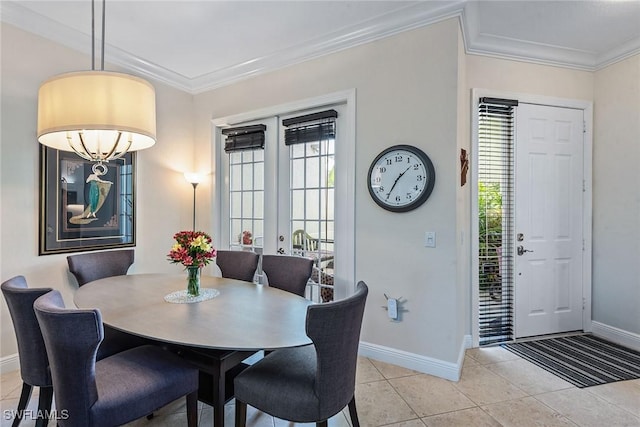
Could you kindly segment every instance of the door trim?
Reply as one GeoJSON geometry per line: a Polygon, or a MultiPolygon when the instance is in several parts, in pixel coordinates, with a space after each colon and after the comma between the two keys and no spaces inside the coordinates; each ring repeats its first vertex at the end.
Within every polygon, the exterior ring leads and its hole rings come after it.
{"type": "Polygon", "coordinates": [[[471,232],[471,305],[471,328],[473,347],[479,347],[478,305],[479,301],[479,278],[477,272],[479,268],[478,257],[479,248],[478,241],[478,157],[478,117],[477,104],[480,97],[490,97],[508,99],[516,99],[522,103],[577,109],[583,111],[585,125],[584,130],[583,175],[583,202],[582,223],[584,244],[583,245],[583,281],[582,285],[583,295],[583,331],[592,332],[591,302],[592,282],[592,174],[593,116],[593,103],[588,101],[512,92],[473,88],[471,92],[470,112],[472,121],[471,128],[472,159],[471,194],[471,222],[470,226],[471,232]]]}
{"type": "MultiPolygon", "coordinates": [[[[345,142],[336,145],[336,175],[340,174],[344,184],[335,188],[335,199],[344,201],[335,211],[335,235],[346,236],[340,247],[336,247],[336,255],[342,260],[334,278],[335,299],[342,299],[352,294],[355,290],[355,187],[355,178],[356,104],[356,89],[351,89],[268,107],[238,114],[211,119],[212,133],[212,154],[211,165],[214,172],[214,179],[211,196],[212,206],[222,206],[224,175],[222,164],[223,146],[222,128],[230,125],[277,116],[289,114],[298,111],[344,103],[345,109],[345,119],[341,125],[345,127],[345,142]]],[[[222,235],[222,223],[220,215],[212,211],[212,226],[215,237],[222,235]]],[[[277,185],[272,180],[277,180],[277,175],[265,178],[265,185],[277,185]]]]}

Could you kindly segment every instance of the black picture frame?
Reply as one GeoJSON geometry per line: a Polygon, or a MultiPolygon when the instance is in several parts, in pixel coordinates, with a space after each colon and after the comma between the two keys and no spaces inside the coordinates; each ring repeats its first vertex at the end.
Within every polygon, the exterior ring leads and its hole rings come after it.
{"type": "Polygon", "coordinates": [[[107,172],[101,176],[102,166],[95,167],[96,163],[83,159],[73,152],[62,151],[42,146],[40,154],[40,198],[39,255],[97,250],[135,246],[135,153],[128,153],[119,159],[113,160],[103,164],[107,172]]]}

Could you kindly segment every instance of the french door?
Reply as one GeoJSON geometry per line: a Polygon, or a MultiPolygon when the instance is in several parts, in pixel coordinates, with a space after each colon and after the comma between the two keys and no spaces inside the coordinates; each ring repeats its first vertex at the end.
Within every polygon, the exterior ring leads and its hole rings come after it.
{"type": "MultiPolygon", "coordinates": [[[[222,207],[221,236],[225,245],[234,250],[250,250],[263,254],[282,254],[314,258],[314,269],[307,291],[307,296],[315,301],[326,302],[335,298],[336,283],[346,269],[341,267],[341,245],[347,248],[351,246],[349,234],[338,237],[336,233],[336,222],[340,223],[340,215],[335,211],[346,208],[336,200],[336,192],[349,181],[340,169],[340,144],[348,144],[345,105],[339,105],[291,112],[261,119],[235,123],[231,128],[241,130],[263,125],[264,144],[229,152],[224,151],[225,137],[221,137],[218,149],[222,174],[221,203],[222,207]]],[[[260,273],[256,277],[257,282],[264,281],[260,273]]]]}

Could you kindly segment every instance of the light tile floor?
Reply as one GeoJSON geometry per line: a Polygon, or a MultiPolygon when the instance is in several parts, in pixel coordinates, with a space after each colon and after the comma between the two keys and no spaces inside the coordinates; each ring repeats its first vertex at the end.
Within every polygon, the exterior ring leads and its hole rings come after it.
{"type": "MultiPolygon", "coordinates": [[[[640,380],[625,381],[583,389],[579,389],[509,352],[499,347],[467,350],[461,381],[453,382],[362,357],[358,362],[356,396],[360,422],[363,427],[385,426],[394,427],[408,427],[553,426],[612,427],[633,426],[640,427],[640,380]]],[[[185,407],[182,399],[158,411],[152,421],[141,419],[126,426],[130,427],[171,427],[186,426],[185,407]]],[[[14,372],[0,376],[0,408],[3,414],[1,427],[11,426],[11,420],[6,419],[7,412],[16,408],[21,386],[19,374],[14,372]]],[[[248,427],[291,427],[295,424],[273,418],[248,407],[248,427]]],[[[346,409],[329,420],[329,427],[351,427],[346,409]]],[[[212,410],[209,406],[200,404],[199,426],[212,426],[212,410]]],[[[226,408],[226,427],[233,427],[234,405],[231,401],[226,408]]],[[[37,409],[37,399],[32,399],[29,409],[37,409]]],[[[23,421],[22,426],[34,426],[34,421],[23,421]]]]}

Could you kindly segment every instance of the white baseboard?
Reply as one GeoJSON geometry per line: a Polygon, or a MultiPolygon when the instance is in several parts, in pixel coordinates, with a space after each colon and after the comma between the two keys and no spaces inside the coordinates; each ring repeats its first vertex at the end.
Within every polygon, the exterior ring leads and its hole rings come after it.
{"type": "Polygon", "coordinates": [[[471,335],[466,335],[461,345],[461,349],[457,363],[448,362],[395,349],[379,345],[364,342],[360,342],[359,353],[362,356],[414,370],[423,373],[439,377],[453,381],[458,381],[460,376],[464,359],[465,349],[471,347],[471,335]]]}
{"type": "Polygon", "coordinates": [[[592,333],[597,336],[627,347],[640,351],[640,334],[638,334],[610,326],[596,321],[592,321],[592,333]]]}
{"type": "Polygon", "coordinates": [[[0,375],[18,370],[20,367],[19,362],[19,358],[17,353],[0,358],[0,375]]]}

